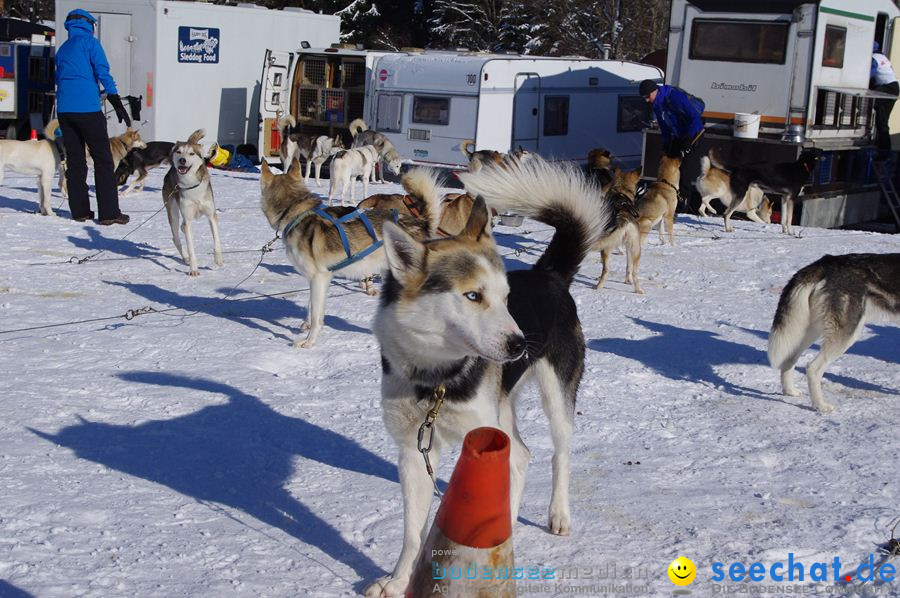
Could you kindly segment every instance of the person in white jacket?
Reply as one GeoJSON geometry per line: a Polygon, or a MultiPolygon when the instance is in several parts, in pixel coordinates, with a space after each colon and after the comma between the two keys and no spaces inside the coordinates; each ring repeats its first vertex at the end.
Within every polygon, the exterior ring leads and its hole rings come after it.
{"type": "MultiPolygon", "coordinates": [[[[870,75],[870,89],[896,96],[900,93],[900,87],[896,75],[888,58],[879,52],[880,48],[879,43],[875,41],[873,47],[873,51],[870,75]]],[[[876,142],[880,152],[887,153],[891,151],[891,143],[888,123],[890,114],[896,101],[896,97],[892,99],[876,99],[874,103],[875,115],[876,142]]]]}

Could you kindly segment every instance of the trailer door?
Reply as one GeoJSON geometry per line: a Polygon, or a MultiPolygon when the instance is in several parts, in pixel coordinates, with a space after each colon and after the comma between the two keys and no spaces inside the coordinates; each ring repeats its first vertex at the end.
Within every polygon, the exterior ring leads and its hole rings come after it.
{"type": "Polygon", "coordinates": [[[258,146],[261,158],[278,156],[281,143],[280,135],[278,131],[277,121],[280,116],[288,114],[291,66],[294,58],[294,53],[266,50],[263,70],[261,78],[262,84],[260,99],[260,138],[258,146]]]}
{"type": "Polygon", "coordinates": [[[515,150],[520,147],[532,152],[538,152],[539,118],[540,88],[540,77],[534,73],[518,73],[515,78],[515,88],[513,105],[513,132],[510,150],[515,150]]]}
{"type": "MultiPolygon", "coordinates": [[[[131,29],[131,14],[94,13],[98,20],[96,35],[105,51],[110,67],[110,72],[116,84],[120,97],[131,95],[130,83],[131,67],[131,47],[133,40],[131,29]]],[[[110,116],[108,126],[110,134],[119,134],[125,132],[125,125],[110,116]]],[[[113,113],[112,105],[104,105],[104,112],[108,114],[113,113]]]]}

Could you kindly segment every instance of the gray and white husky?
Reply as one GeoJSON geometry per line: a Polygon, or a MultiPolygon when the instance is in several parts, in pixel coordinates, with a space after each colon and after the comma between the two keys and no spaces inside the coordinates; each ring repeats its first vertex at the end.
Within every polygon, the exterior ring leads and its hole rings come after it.
{"type": "Polygon", "coordinates": [[[358,118],[350,123],[349,127],[353,140],[351,147],[355,148],[372,145],[378,150],[379,161],[371,173],[371,183],[384,183],[382,170],[380,180],[376,180],[378,166],[383,161],[394,175],[399,175],[403,161],[392,142],[382,133],[370,130],[363,119],[358,118]]]}
{"type": "Polygon", "coordinates": [[[515,398],[525,383],[533,378],[539,385],[554,444],[552,492],[549,509],[549,529],[552,534],[567,535],[571,527],[568,492],[570,444],[576,395],[584,368],[585,345],[576,307],[568,289],[583,259],[606,226],[609,213],[596,202],[601,192],[572,167],[558,166],[536,159],[459,175],[471,195],[478,195],[464,229],[458,236],[418,241],[390,223],[384,223],[385,250],[389,266],[373,328],[381,347],[384,424],[399,447],[399,469],[404,511],[404,535],[401,553],[392,574],[369,585],[366,597],[403,597],[424,535],[432,493],[432,482],[417,447],[417,432],[432,404],[432,391],[443,386],[446,394],[441,412],[434,425],[432,463],[449,443],[459,442],[470,430],[482,426],[500,427],[510,438],[510,493],[512,521],[516,521],[529,455],[516,425],[515,398]],[[545,253],[531,269],[506,273],[492,234],[485,199],[495,208],[527,215],[557,228],[545,253]]]}
{"type": "Polygon", "coordinates": [[[780,369],[784,395],[800,396],[793,382],[793,368],[800,355],[816,340],[823,339],[820,352],[806,368],[810,397],[814,407],[825,412],[832,411],[834,407],[823,399],[821,382],[825,369],[848,350],[858,338],[865,323],[872,319],[886,320],[900,323],[900,253],[887,254],[866,254],[828,255],[796,272],[781,294],[768,343],[768,354],[771,365],[780,369]]]}

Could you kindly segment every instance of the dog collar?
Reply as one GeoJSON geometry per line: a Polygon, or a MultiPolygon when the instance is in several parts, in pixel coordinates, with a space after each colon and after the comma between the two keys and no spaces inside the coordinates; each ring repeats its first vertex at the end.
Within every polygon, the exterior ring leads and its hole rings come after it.
{"type": "Polygon", "coordinates": [[[658,179],[658,181],[667,185],[676,191],[676,195],[679,202],[683,202],[683,198],[679,188],[670,182],[664,179],[658,179]]]}
{"type": "Polygon", "coordinates": [[[177,185],[180,190],[185,191],[193,189],[198,187],[202,184],[202,180],[196,184],[188,187],[184,187],[180,185],[177,185]]]}

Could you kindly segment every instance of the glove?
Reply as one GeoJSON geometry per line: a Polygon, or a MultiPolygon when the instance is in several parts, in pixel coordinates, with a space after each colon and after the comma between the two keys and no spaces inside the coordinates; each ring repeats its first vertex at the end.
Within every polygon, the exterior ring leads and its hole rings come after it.
{"type": "Polygon", "coordinates": [[[131,127],[132,122],[122,103],[120,96],[117,94],[108,94],[107,99],[113,107],[119,122],[125,122],[127,127],[131,127]]]}

